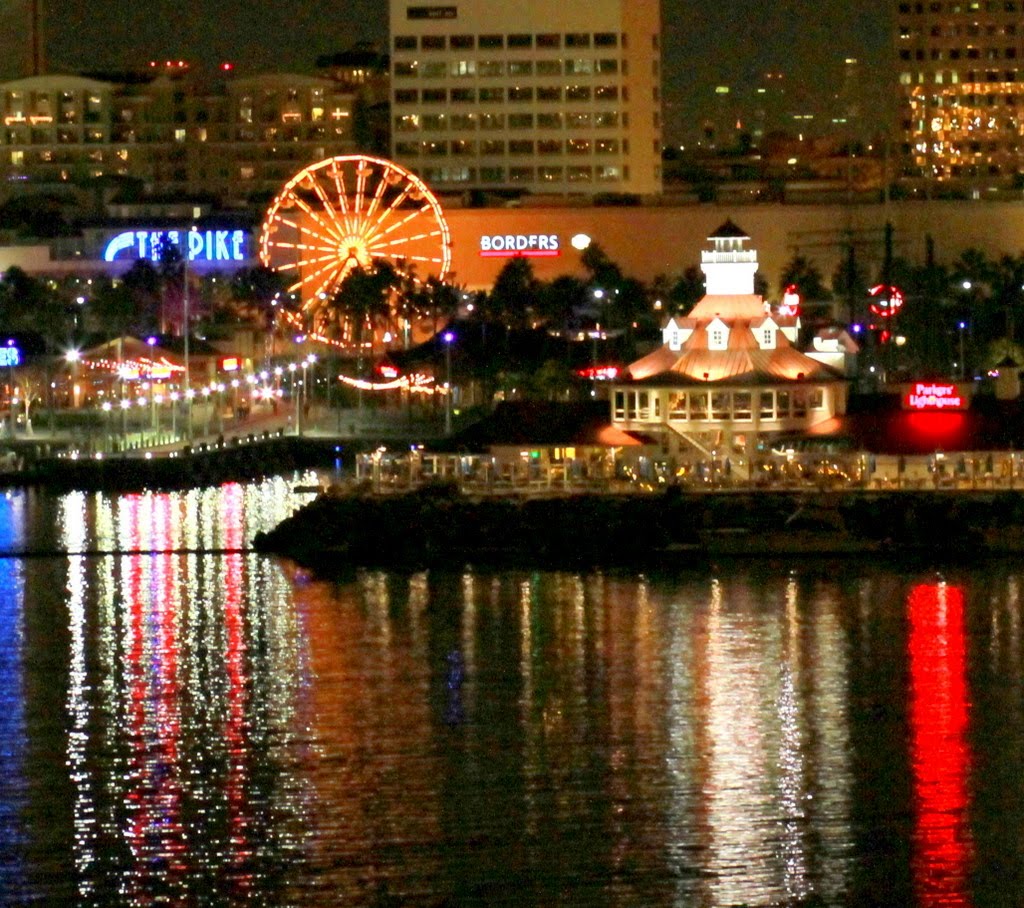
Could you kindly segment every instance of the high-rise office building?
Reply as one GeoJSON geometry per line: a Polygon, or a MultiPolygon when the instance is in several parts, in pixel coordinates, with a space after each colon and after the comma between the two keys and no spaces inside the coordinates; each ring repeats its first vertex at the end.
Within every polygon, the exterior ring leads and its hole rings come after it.
{"type": "Polygon", "coordinates": [[[446,5],[422,5],[422,0],[390,0],[392,135],[392,157],[417,172],[436,190],[521,190],[537,193],[606,193],[657,194],[661,191],[660,0],[564,0],[555,4],[533,0],[506,0],[502,3],[462,0],[446,5]]]}
{"type": "Polygon", "coordinates": [[[896,18],[896,42],[901,104],[899,126],[907,174],[940,180],[1001,181],[1024,171],[1024,9],[1023,0],[899,0],[896,18]]]}

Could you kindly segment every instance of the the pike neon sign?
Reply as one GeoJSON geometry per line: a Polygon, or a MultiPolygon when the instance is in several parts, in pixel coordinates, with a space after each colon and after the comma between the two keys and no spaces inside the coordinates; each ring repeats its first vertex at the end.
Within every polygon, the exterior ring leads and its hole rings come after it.
{"type": "Polygon", "coordinates": [[[244,261],[245,256],[246,231],[238,230],[192,230],[188,231],[170,230],[136,230],[122,232],[109,241],[103,252],[104,261],[111,262],[117,259],[148,259],[155,262],[160,260],[160,254],[165,243],[183,251],[183,242],[187,241],[188,261],[217,262],[244,261]]]}

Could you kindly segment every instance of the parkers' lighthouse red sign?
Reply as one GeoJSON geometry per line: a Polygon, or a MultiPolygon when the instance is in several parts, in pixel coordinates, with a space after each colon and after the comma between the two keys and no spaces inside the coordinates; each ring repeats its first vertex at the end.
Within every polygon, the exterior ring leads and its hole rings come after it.
{"type": "Polygon", "coordinates": [[[963,392],[957,383],[927,382],[918,382],[911,385],[903,397],[903,407],[910,410],[927,411],[967,410],[969,404],[969,396],[963,392]]]}

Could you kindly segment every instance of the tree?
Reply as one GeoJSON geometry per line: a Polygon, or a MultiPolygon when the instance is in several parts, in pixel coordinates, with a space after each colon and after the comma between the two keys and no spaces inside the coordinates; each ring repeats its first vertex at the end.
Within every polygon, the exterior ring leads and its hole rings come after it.
{"type": "Polygon", "coordinates": [[[387,262],[378,262],[371,268],[356,267],[351,270],[335,293],[327,297],[314,313],[314,327],[329,336],[342,337],[349,334],[361,352],[366,330],[370,329],[371,341],[377,328],[386,327],[391,316],[391,296],[399,281],[397,271],[387,262]]]}
{"type": "Polygon", "coordinates": [[[497,276],[488,298],[489,314],[510,328],[523,328],[529,326],[531,315],[536,311],[539,300],[539,284],[534,274],[532,266],[528,259],[523,257],[513,257],[505,264],[497,276]]]}
{"type": "Polygon", "coordinates": [[[0,286],[0,327],[8,331],[33,330],[36,314],[44,306],[47,295],[45,285],[37,279],[29,275],[22,269],[13,265],[3,276],[0,286]]]}
{"type": "Polygon", "coordinates": [[[705,294],[705,282],[703,274],[699,267],[694,265],[688,266],[671,287],[669,298],[672,307],[677,314],[687,314],[693,307],[705,294]]]}
{"type": "Polygon", "coordinates": [[[802,300],[813,302],[818,302],[830,299],[832,294],[824,283],[823,277],[817,265],[804,256],[797,254],[782,268],[779,290],[783,292],[791,285],[795,285],[802,300]]]}
{"type": "Polygon", "coordinates": [[[163,330],[163,315],[161,308],[163,298],[160,274],[149,261],[137,259],[122,278],[124,284],[138,314],[138,323],[145,333],[163,330]]]}
{"type": "Polygon", "coordinates": [[[608,257],[604,250],[596,243],[591,242],[581,255],[580,260],[584,268],[589,272],[591,283],[597,287],[609,292],[620,286],[624,279],[623,273],[620,267],[608,257]]]}
{"type": "Polygon", "coordinates": [[[587,306],[588,300],[587,286],[582,280],[570,275],[562,275],[549,282],[542,285],[538,294],[537,313],[546,325],[562,330],[574,325],[578,312],[587,306]]]}
{"type": "Polygon", "coordinates": [[[284,312],[290,311],[287,283],[281,273],[261,265],[255,267],[242,269],[236,272],[231,281],[230,287],[233,301],[233,308],[236,316],[255,325],[264,332],[266,356],[272,359],[275,353],[275,340],[279,331],[284,312]]]}
{"type": "Polygon", "coordinates": [[[858,303],[862,302],[866,295],[868,279],[856,256],[855,248],[852,244],[847,247],[847,254],[832,275],[831,286],[833,294],[845,300],[847,307],[847,319],[850,324],[856,320],[858,303]]]}
{"type": "Polygon", "coordinates": [[[116,285],[108,279],[102,279],[94,284],[94,290],[88,305],[90,311],[105,333],[120,339],[132,332],[136,319],[136,311],[130,288],[123,282],[116,285]]]}

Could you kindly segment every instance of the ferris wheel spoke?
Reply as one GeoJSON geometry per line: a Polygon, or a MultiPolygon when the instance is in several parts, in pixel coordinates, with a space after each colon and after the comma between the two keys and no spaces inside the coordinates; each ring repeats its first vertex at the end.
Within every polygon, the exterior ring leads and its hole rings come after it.
{"type": "Polygon", "coordinates": [[[335,190],[338,200],[338,206],[346,232],[351,234],[350,213],[347,194],[345,186],[344,175],[339,168],[337,158],[333,163],[331,173],[334,183],[335,190]]]}
{"type": "Polygon", "coordinates": [[[381,211],[372,228],[367,231],[366,236],[367,242],[371,242],[382,234],[378,231],[389,218],[405,201],[414,187],[408,183],[402,190],[389,204],[388,206],[381,211]]]}
{"type": "Polygon", "coordinates": [[[437,230],[409,236],[405,236],[394,239],[387,242],[378,242],[368,246],[369,249],[374,250],[391,247],[408,243],[417,242],[428,239],[439,237],[443,235],[441,231],[437,230]]]}
{"type": "Polygon", "coordinates": [[[382,238],[392,233],[396,230],[404,226],[417,217],[429,211],[431,206],[428,204],[420,208],[414,210],[400,220],[391,225],[377,236],[382,238]]]}
{"type": "MultiPolygon", "coordinates": [[[[292,292],[316,280],[326,272],[331,270],[337,267],[336,258],[332,256],[326,257],[326,263],[317,268],[313,268],[310,272],[306,274],[295,284],[288,288],[288,292],[292,292]]],[[[308,262],[304,265],[308,266],[314,263],[308,262]]]]}
{"type": "Polygon", "coordinates": [[[362,203],[365,191],[366,181],[371,171],[365,159],[360,157],[356,162],[356,186],[355,197],[353,203],[353,214],[360,215],[362,211],[362,203]]]}
{"type": "MultiPolygon", "coordinates": [[[[323,228],[327,232],[328,236],[333,238],[336,241],[341,241],[342,237],[340,234],[335,234],[331,229],[330,225],[326,224],[312,207],[301,198],[293,195],[296,206],[305,212],[312,220],[323,228]]],[[[326,240],[329,237],[321,237],[326,240]]]]}
{"type": "MultiPolygon", "coordinates": [[[[281,218],[281,223],[297,231],[301,234],[306,233],[328,245],[324,249],[336,249],[338,240],[332,236],[326,235],[306,225],[301,225],[296,222],[281,218]]],[[[281,246],[281,242],[275,241],[274,245],[281,246]]]]}
{"type": "Polygon", "coordinates": [[[343,236],[345,231],[345,227],[338,213],[334,208],[326,193],[318,180],[312,180],[313,190],[333,224],[343,236]]]}
{"type": "Polygon", "coordinates": [[[282,249],[293,249],[301,251],[312,251],[335,252],[337,247],[332,247],[319,245],[315,245],[303,243],[298,243],[276,242],[276,247],[282,249]]]}
{"type": "Polygon", "coordinates": [[[275,267],[274,270],[279,271],[292,270],[316,265],[322,262],[326,262],[337,261],[337,254],[332,250],[331,254],[317,257],[301,261],[283,263],[275,267]]]}
{"type": "Polygon", "coordinates": [[[443,260],[439,257],[435,257],[419,255],[402,255],[386,252],[372,252],[371,255],[375,258],[380,258],[398,261],[411,262],[420,262],[434,264],[441,264],[443,260]]]}
{"type": "Polygon", "coordinates": [[[372,220],[380,204],[388,184],[386,178],[387,174],[386,171],[379,181],[365,215],[368,222],[372,220]]]}

